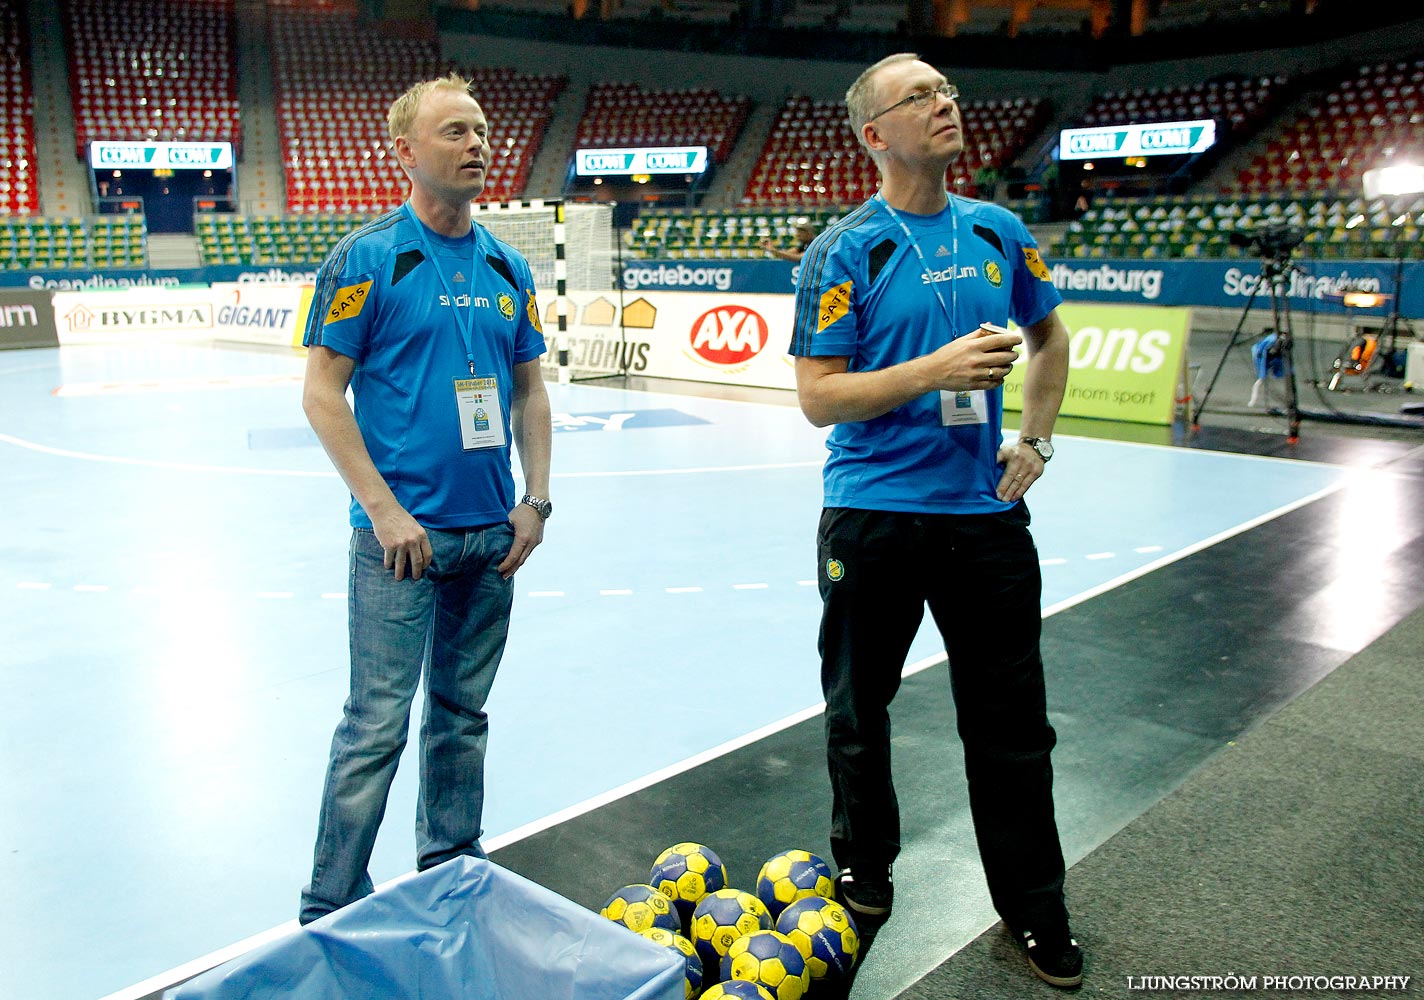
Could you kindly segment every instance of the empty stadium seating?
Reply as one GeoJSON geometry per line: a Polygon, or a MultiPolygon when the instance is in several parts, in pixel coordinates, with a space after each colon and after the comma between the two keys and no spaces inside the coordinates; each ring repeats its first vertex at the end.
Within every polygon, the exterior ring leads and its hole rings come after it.
{"type": "Polygon", "coordinates": [[[765,210],[655,209],[642,212],[623,234],[625,253],[633,257],[682,259],[695,258],[770,258],[760,245],[766,238],[784,249],[793,246],[792,230],[799,222],[808,221],[819,230],[840,218],[835,210],[814,210],[803,212],[765,210]]]}
{"type": "Polygon", "coordinates": [[[270,217],[252,217],[228,214],[198,214],[194,219],[203,265],[316,265],[324,258],[331,247],[346,234],[367,220],[368,216],[347,214],[270,217]]]}
{"type": "Polygon", "coordinates": [[[30,75],[29,46],[22,3],[6,0],[0,7],[0,45],[4,51],[4,63],[0,70],[0,217],[31,214],[39,211],[39,195],[36,174],[38,159],[36,149],[33,88],[30,75]]]}
{"type": "MultiPolygon", "coordinates": [[[[844,106],[838,101],[818,101],[805,96],[789,97],[776,120],[743,195],[743,205],[810,206],[844,205],[858,202],[874,194],[878,180],[874,163],[859,145],[845,118],[844,106]]],[[[950,170],[947,180],[955,192],[974,197],[978,192],[973,180],[976,172],[985,165],[1000,169],[1011,162],[1044,126],[1048,111],[1046,101],[1022,99],[959,102],[965,135],[965,152],[950,170]]]]}
{"type": "MultiPolygon", "coordinates": [[[[363,27],[351,15],[273,9],[272,65],[278,124],[290,212],[371,214],[400,204],[408,184],[389,147],[385,118],[389,104],[415,80],[440,76],[452,70],[434,38],[391,37],[363,27]]],[[[506,201],[522,195],[556,98],[566,82],[565,77],[525,74],[510,69],[454,67],[474,81],[474,91],[491,125],[492,162],[488,165],[484,201],[506,201]]]]}
{"type": "Polygon", "coordinates": [[[1424,196],[1367,202],[1363,197],[1337,198],[1311,196],[1239,198],[1202,196],[1107,200],[1082,215],[1047,251],[1050,256],[1075,257],[1208,258],[1257,256],[1253,249],[1232,242],[1233,233],[1248,237],[1251,229],[1270,219],[1299,229],[1302,239],[1298,255],[1316,258],[1393,258],[1424,259],[1424,196]]]}
{"type": "Polygon", "coordinates": [[[230,141],[241,150],[241,118],[236,86],[232,0],[65,0],[65,28],[75,126],[76,153],[82,159],[90,139],[150,141],[230,141]]]}
{"type": "Polygon", "coordinates": [[[1097,96],[1080,118],[1081,124],[1089,126],[1180,120],[1215,119],[1222,125],[1223,132],[1248,133],[1258,127],[1279,104],[1286,77],[1279,75],[1272,77],[1232,76],[1184,85],[1112,91],[1097,96]]]}
{"type": "Polygon", "coordinates": [[[655,91],[627,83],[608,82],[595,84],[590,90],[576,134],[576,146],[583,148],[612,148],[628,146],[706,145],[714,163],[725,162],[740,133],[751,105],[750,98],[722,94],[707,88],[655,91]]]}
{"type": "Polygon", "coordinates": [[[1353,195],[1361,193],[1363,171],[1386,163],[1397,153],[1424,151],[1424,57],[1412,60],[1365,65],[1314,101],[1290,123],[1280,128],[1264,149],[1221,190],[1230,195],[1250,195],[1307,190],[1353,195]]]}
{"type": "Polygon", "coordinates": [[[55,270],[101,268],[140,268],[147,265],[146,230],[141,216],[104,216],[84,218],[46,218],[0,219],[0,270],[55,270]]]}

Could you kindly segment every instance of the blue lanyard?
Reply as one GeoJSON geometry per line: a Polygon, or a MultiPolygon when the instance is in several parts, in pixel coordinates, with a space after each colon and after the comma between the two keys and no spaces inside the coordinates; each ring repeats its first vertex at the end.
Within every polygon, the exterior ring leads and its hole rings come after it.
{"type": "Polygon", "coordinates": [[[427,257],[434,269],[444,290],[465,347],[471,377],[476,377],[476,367],[473,355],[474,298],[473,294],[476,256],[478,242],[472,229],[471,236],[470,292],[468,309],[462,312],[457,305],[457,298],[429,239],[425,226],[415,214],[408,200],[401,208],[412,221],[427,257]]]}
{"type": "MultiPolygon", "coordinates": [[[[951,303],[946,303],[935,281],[929,281],[930,287],[940,304],[949,324],[949,336],[951,340],[958,336],[954,317],[957,307],[958,216],[954,195],[946,193],[950,210],[952,234],[950,270],[951,303]]],[[[932,270],[917,239],[895,209],[886,201],[881,193],[877,192],[874,196],[886,209],[905,234],[921,263],[924,273],[928,274],[932,270]]]]}

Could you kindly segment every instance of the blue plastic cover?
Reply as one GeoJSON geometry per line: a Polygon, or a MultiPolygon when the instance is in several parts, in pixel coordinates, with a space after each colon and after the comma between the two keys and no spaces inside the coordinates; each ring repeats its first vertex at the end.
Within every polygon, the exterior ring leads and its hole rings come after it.
{"type": "Polygon", "coordinates": [[[462,857],[383,887],[365,898],[165,992],[165,1000],[258,1000],[299,997],[303,1000],[447,1000],[682,1000],[684,993],[684,957],[489,861],[462,857]]]}

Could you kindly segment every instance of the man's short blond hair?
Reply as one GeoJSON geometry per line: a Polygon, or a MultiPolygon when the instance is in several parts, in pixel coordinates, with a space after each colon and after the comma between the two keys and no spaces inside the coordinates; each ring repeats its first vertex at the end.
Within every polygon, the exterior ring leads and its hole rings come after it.
{"type": "Polygon", "coordinates": [[[422,81],[415,84],[393,102],[389,109],[387,119],[389,137],[392,142],[401,136],[407,136],[415,121],[421,102],[428,93],[440,89],[458,90],[466,94],[471,94],[472,82],[452,70],[447,76],[436,79],[422,81]]]}
{"type": "Polygon", "coordinates": [[[919,60],[919,54],[904,52],[890,55],[873,64],[861,73],[846,92],[845,101],[850,125],[857,140],[865,146],[862,128],[878,110],[878,91],[874,83],[874,77],[883,69],[891,65],[919,60]]]}

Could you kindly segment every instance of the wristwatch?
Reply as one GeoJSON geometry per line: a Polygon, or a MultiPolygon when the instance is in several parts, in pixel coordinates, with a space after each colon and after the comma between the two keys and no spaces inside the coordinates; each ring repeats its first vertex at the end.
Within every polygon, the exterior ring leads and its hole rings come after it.
{"type": "Polygon", "coordinates": [[[1052,458],[1054,451],[1052,443],[1047,438],[1031,437],[1020,437],[1019,443],[1028,445],[1037,453],[1042,460],[1046,463],[1052,458]]]}
{"type": "Polygon", "coordinates": [[[543,520],[547,520],[552,513],[553,507],[551,500],[527,494],[521,498],[520,503],[533,507],[539,514],[543,520]]]}

